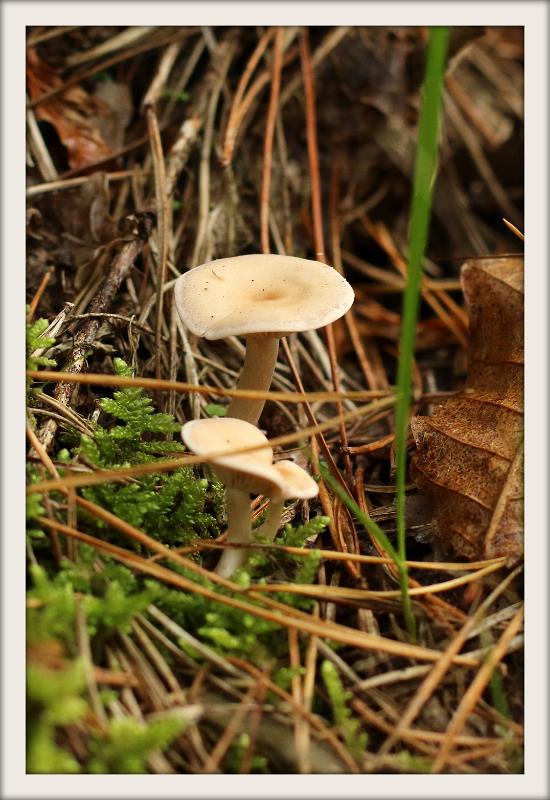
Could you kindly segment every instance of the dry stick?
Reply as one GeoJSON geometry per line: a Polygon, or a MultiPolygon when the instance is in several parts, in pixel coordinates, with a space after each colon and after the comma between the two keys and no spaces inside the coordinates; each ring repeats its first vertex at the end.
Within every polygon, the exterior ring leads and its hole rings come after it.
{"type": "MultiPolygon", "coordinates": [[[[384,448],[392,444],[395,438],[395,434],[391,433],[381,438],[376,441],[357,446],[347,446],[346,452],[352,455],[372,453],[384,448]]],[[[390,491],[394,491],[394,487],[390,487],[390,491]]]]}
{"type": "MultiPolygon", "coordinates": [[[[89,180],[89,176],[82,176],[63,180],[56,180],[27,187],[25,193],[27,198],[33,197],[47,193],[65,190],[81,186],[89,180]]],[[[123,170],[104,173],[104,177],[107,182],[123,180],[133,176],[135,171],[134,169],[123,170]]]]}
{"type": "MultiPolygon", "coordinates": [[[[177,350],[177,341],[178,331],[177,320],[178,316],[174,301],[170,307],[170,335],[169,358],[169,378],[176,381],[179,361],[177,350]]],[[[176,392],[170,392],[166,406],[166,410],[171,416],[175,418],[176,412],[176,392]]],[[[196,395],[190,395],[191,402],[196,401],[196,395]]]]}
{"type": "MultiPolygon", "coordinates": [[[[410,560],[406,560],[407,567],[417,569],[432,571],[464,572],[470,570],[476,570],[498,563],[504,565],[507,560],[503,557],[473,562],[426,562],[410,560]]],[[[390,557],[374,556],[350,553],[350,554],[329,550],[315,548],[315,552],[323,560],[346,561],[369,564],[394,564],[394,560],[390,557]]],[[[273,549],[294,555],[310,556],[312,552],[311,548],[304,548],[272,543],[256,542],[244,545],[231,545],[255,549],[273,549]]],[[[196,544],[177,548],[172,551],[180,554],[197,552],[204,549],[219,549],[225,547],[223,543],[199,540],[196,544]]],[[[260,515],[266,506],[262,505],[257,508],[256,515],[260,515]]],[[[157,557],[152,557],[152,560],[157,560],[157,557]]]]}
{"type": "Polygon", "coordinates": [[[166,83],[182,46],[180,42],[174,42],[166,48],[162,55],[154,77],[141,104],[142,109],[146,110],[150,107],[155,107],[166,83]]]}
{"type": "Polygon", "coordinates": [[[246,715],[250,712],[249,703],[252,699],[257,688],[253,684],[247,692],[242,701],[239,707],[235,712],[200,771],[201,774],[209,774],[217,771],[221,760],[222,760],[235,737],[246,715]]]}
{"type": "MultiPolygon", "coordinates": [[[[114,151],[109,155],[102,158],[90,164],[83,166],[67,170],[58,177],[60,181],[72,180],[81,175],[88,178],[90,173],[99,171],[103,165],[116,161],[121,157],[142,146],[149,144],[149,135],[147,134],[136,139],[114,151]]],[[[132,176],[135,175],[136,170],[131,170],[132,176]]],[[[144,174],[148,174],[147,170],[144,174]]]]}
{"type": "MultiPolygon", "coordinates": [[[[317,636],[311,635],[309,638],[304,659],[305,673],[303,679],[303,707],[309,712],[311,712],[315,690],[317,666],[318,646],[319,641],[317,636]]],[[[304,737],[307,737],[308,757],[310,756],[311,730],[309,724],[305,729],[304,737]]],[[[319,619],[319,603],[315,602],[311,617],[319,619]]]]}
{"type": "Polygon", "coordinates": [[[161,379],[161,342],[163,311],[163,287],[166,281],[168,252],[168,240],[170,221],[170,214],[168,198],[166,191],[166,177],[164,159],[157,117],[153,107],[149,106],[147,110],[147,121],[149,134],[151,142],[151,151],[153,160],[155,184],[155,196],[157,215],[157,226],[159,245],[156,291],[155,357],[155,375],[157,379],[161,379]]]}
{"type": "MultiPolygon", "coordinates": [[[[306,721],[302,715],[296,715],[294,722],[294,738],[296,753],[296,760],[299,774],[307,774],[311,772],[310,761],[308,749],[310,742],[310,738],[308,734],[308,727],[306,721]]],[[[293,671],[291,682],[292,695],[297,706],[303,706],[303,689],[300,674],[300,658],[298,632],[294,629],[288,629],[288,646],[290,666],[293,671]]]]}
{"type": "Polygon", "coordinates": [[[173,90],[167,98],[162,111],[162,125],[169,124],[172,119],[172,114],[174,107],[178,102],[178,94],[185,91],[192,76],[194,75],[197,64],[204,51],[206,45],[203,36],[198,36],[196,41],[193,47],[188,54],[185,64],[180,74],[171,88],[173,90]]]}
{"type": "Polygon", "coordinates": [[[29,306],[29,309],[27,317],[27,323],[31,323],[43,293],[55,269],[54,267],[50,267],[42,278],[33,298],[29,306]]]}
{"type": "MultiPolygon", "coordinates": [[[[389,723],[378,713],[373,710],[358,698],[351,700],[350,704],[354,711],[360,715],[369,725],[373,725],[384,733],[389,734],[393,728],[393,724],[389,723]]],[[[441,734],[429,731],[418,732],[418,736],[408,735],[405,740],[417,750],[425,755],[428,759],[433,759],[434,755],[433,743],[437,743],[441,738],[441,734]]]]}
{"type": "Polygon", "coordinates": [[[255,751],[263,715],[263,706],[267,689],[266,681],[256,682],[255,693],[255,705],[250,714],[250,723],[248,727],[249,741],[246,751],[242,759],[238,774],[249,774],[251,769],[252,761],[255,751]]]}
{"type": "Polygon", "coordinates": [[[262,673],[258,668],[238,657],[230,657],[229,661],[236,666],[247,672],[257,680],[262,679],[266,684],[268,689],[283,700],[290,705],[293,710],[307,721],[310,727],[314,729],[320,734],[320,738],[328,742],[348,767],[352,773],[358,774],[359,772],[357,765],[342,742],[337,738],[331,729],[327,727],[319,717],[313,714],[301,704],[296,704],[293,697],[262,673]]]}
{"type": "MultiPolygon", "coordinates": [[[[273,583],[257,585],[256,591],[263,592],[284,592],[314,597],[323,600],[329,599],[333,602],[344,602],[348,600],[358,600],[399,598],[401,594],[400,590],[373,590],[328,586],[321,586],[306,584],[284,583],[273,583]]],[[[506,565],[502,562],[497,564],[492,564],[468,575],[442,582],[425,586],[414,586],[408,590],[410,595],[415,597],[449,591],[477,580],[502,568],[506,565]]]]}
{"type": "MultiPolygon", "coordinates": [[[[339,193],[339,175],[338,162],[334,161],[331,178],[330,205],[331,245],[333,263],[338,272],[344,276],[344,271],[342,262],[340,242],[340,223],[338,207],[339,193]]],[[[344,318],[349,335],[367,384],[371,388],[376,388],[378,384],[377,379],[358,331],[352,306],[345,314],[344,318]]],[[[351,453],[349,446],[346,452],[351,453]]]]}
{"type": "Polygon", "coordinates": [[[88,631],[85,612],[83,603],[79,600],[76,605],[76,623],[80,660],[84,667],[85,677],[89,698],[91,706],[99,722],[106,728],[108,722],[104,707],[99,694],[94,668],[93,658],[91,650],[89,633],[88,631]]]}
{"type": "MultiPolygon", "coordinates": [[[[440,284],[436,285],[433,279],[423,276],[422,281],[422,287],[425,292],[425,298],[432,306],[436,311],[440,308],[439,301],[449,309],[450,313],[455,316],[465,332],[468,327],[468,315],[464,308],[457,303],[445,290],[442,290],[440,284]],[[436,295],[437,299],[433,297],[432,292],[436,295]]],[[[384,223],[380,222],[374,227],[378,232],[379,238],[379,242],[384,248],[406,281],[408,266],[394,242],[389,230],[384,223]]],[[[445,322],[445,318],[439,314],[445,322]]],[[[364,218],[368,221],[368,217],[364,218]]]]}
{"type": "MultiPolygon", "coordinates": [[[[235,141],[245,118],[257,97],[264,87],[269,83],[270,77],[270,72],[266,69],[258,77],[246,93],[237,111],[234,136],[235,141]]],[[[283,46],[284,54],[282,64],[283,68],[289,65],[298,54],[298,48],[287,49],[293,37],[293,29],[289,28],[290,33],[286,36],[283,46]]],[[[223,152],[219,162],[225,167],[229,166],[234,156],[235,142],[234,140],[225,156],[223,152]]]]}
{"type": "Polygon", "coordinates": [[[392,734],[384,743],[380,749],[379,753],[387,753],[410,726],[420,711],[424,707],[439,685],[450,666],[450,661],[459,651],[479,622],[486,610],[519,573],[522,567],[518,567],[503,580],[499,585],[483,602],[472,616],[468,617],[462,628],[451,641],[449,645],[433,668],[424,680],[401,717],[399,722],[392,734]]]}
{"type": "Polygon", "coordinates": [[[508,471],[495,506],[491,514],[490,522],[484,534],[484,553],[489,553],[492,547],[504,513],[505,513],[507,502],[507,497],[511,494],[514,484],[518,479],[518,472],[524,459],[523,440],[518,445],[514,457],[509,466],[508,471]]]}
{"type": "MultiPolygon", "coordinates": [[[[437,292],[438,298],[431,291],[429,279],[423,277],[421,285],[422,296],[453,334],[463,347],[467,347],[467,338],[466,334],[467,318],[464,311],[443,291],[437,292]],[[451,307],[456,319],[449,315],[440,302],[445,297],[446,304],[451,307]]],[[[364,214],[361,221],[367,231],[387,253],[402,276],[406,279],[407,271],[407,263],[395,246],[386,227],[382,223],[374,224],[364,214]]]]}
{"type": "Polygon", "coordinates": [[[438,754],[432,766],[432,773],[439,773],[444,768],[452,750],[456,736],[460,733],[491,677],[494,669],[506,653],[508,645],[522,625],[524,609],[520,608],[513,618],[479,670],[462,699],[454,714],[446,733],[438,754]]]}
{"type": "MultiPolygon", "coordinates": [[[[311,60],[313,70],[317,68],[330,53],[347,36],[351,29],[350,27],[341,26],[328,33],[321,43],[315,51],[311,60]]],[[[284,107],[300,86],[302,79],[302,75],[300,72],[287,86],[281,96],[281,107],[284,107]]]]}
{"type": "Polygon", "coordinates": [[[166,174],[166,192],[168,197],[172,196],[175,186],[177,180],[188,160],[191,152],[194,146],[198,140],[198,136],[202,125],[202,117],[194,115],[184,121],[177,136],[175,141],[170,150],[167,161],[166,174]]]}
{"type": "MultiPolygon", "coordinates": [[[[322,433],[323,430],[329,429],[335,427],[334,425],[325,428],[326,423],[318,424],[308,400],[303,402],[303,406],[310,423],[310,427],[302,430],[300,438],[306,438],[306,435],[315,434],[324,456],[327,460],[330,469],[335,478],[347,492],[348,489],[335,463],[330,450],[322,433]]],[[[282,343],[286,358],[291,369],[292,375],[301,394],[305,394],[303,384],[287,342],[283,337],[282,343]]],[[[337,426],[343,424],[339,421],[350,417],[347,415],[354,412],[347,412],[343,414],[340,412],[338,418],[337,426]]]]}
{"type": "Polygon", "coordinates": [[[241,107],[244,94],[252,74],[275,32],[276,28],[270,28],[260,39],[243,72],[233,99],[233,102],[228,117],[222,150],[222,164],[226,167],[230,162],[238,130],[238,120],[240,119],[241,107]]]}
{"type": "Polygon", "coordinates": [[[90,49],[83,52],[80,51],[69,56],[65,60],[65,67],[73,67],[115,51],[119,51],[138,40],[143,38],[156,29],[152,27],[147,27],[131,26],[109,39],[90,49]]]}
{"type": "Polygon", "coordinates": [[[26,43],[27,47],[32,46],[45,41],[53,39],[72,31],[78,28],[80,26],[58,26],[60,27],[50,28],[49,27],[37,34],[33,34],[26,39],[26,43]]]}
{"type": "Polygon", "coordinates": [[[235,51],[234,45],[224,41],[218,47],[218,60],[217,78],[211,92],[205,121],[199,170],[199,205],[196,237],[190,266],[197,266],[202,259],[207,230],[210,200],[210,158],[212,147],[215,116],[218,103],[228,69],[235,51]]]}
{"type": "Polygon", "coordinates": [[[523,233],[512,223],[508,220],[504,218],[503,219],[504,224],[521,240],[524,241],[525,237],[523,233]]]}
{"type": "MultiPolygon", "coordinates": [[[[315,105],[316,101],[308,31],[305,27],[300,34],[300,53],[304,87],[306,110],[306,123],[307,141],[311,187],[311,196],[314,240],[317,258],[326,264],[323,229],[321,198],[319,156],[317,138],[315,105]]],[[[324,326],[330,362],[332,380],[335,391],[339,391],[339,383],[333,323],[324,326]]],[[[350,460],[349,456],[344,456],[345,470],[348,484],[352,483],[353,479],[350,460]]],[[[341,423],[340,428],[340,435],[343,447],[347,447],[347,436],[345,424],[341,423]]],[[[344,410],[340,402],[337,406],[339,414],[344,410]]]]}
{"type": "MultiPolygon", "coordinates": [[[[174,391],[178,393],[196,392],[200,394],[212,394],[227,397],[236,397],[282,401],[295,404],[307,402],[325,403],[348,399],[359,401],[363,400],[388,398],[392,396],[391,391],[379,390],[352,391],[340,392],[327,391],[305,392],[291,392],[264,390],[244,390],[177,381],[136,376],[131,378],[123,376],[95,373],[77,374],[47,370],[27,370],[26,376],[44,382],[65,382],[119,388],[132,388],[139,387],[156,391],[174,391]]],[[[88,313],[84,318],[103,318],[105,314],[88,313]]],[[[53,335],[48,329],[45,335],[53,335]]]]}
{"type": "Polygon", "coordinates": [[[446,91],[445,96],[445,109],[450,121],[463,140],[481,176],[486,183],[488,190],[507,217],[514,221],[518,221],[520,215],[509,199],[508,194],[500,182],[471,127],[464,119],[460,110],[450,95],[446,91]]]}
{"type": "MultiPolygon", "coordinates": [[[[130,270],[136,258],[144,247],[145,239],[137,238],[123,244],[121,248],[113,260],[109,271],[90,306],[91,313],[98,313],[106,311],[110,306],[122,282],[130,270]]],[[[66,372],[73,374],[79,373],[83,367],[100,325],[100,320],[93,318],[85,322],[75,335],[70,358],[66,366],[66,372]]],[[[66,405],[70,403],[75,388],[73,384],[68,382],[62,382],[57,385],[54,393],[55,399],[66,405]]],[[[49,420],[42,428],[38,437],[47,450],[51,444],[57,428],[56,420],[49,420]]]]}
{"type": "Polygon", "coordinates": [[[271,89],[264,144],[264,156],[262,172],[261,203],[260,211],[261,243],[262,252],[266,254],[270,253],[269,240],[269,205],[273,144],[273,140],[277,111],[281,80],[282,56],[283,28],[279,27],[275,29],[275,36],[273,50],[273,59],[271,89]]]}
{"type": "Polygon", "coordinates": [[[27,112],[28,144],[44,181],[56,181],[58,174],[45,143],[33,111],[29,109],[27,112]]]}

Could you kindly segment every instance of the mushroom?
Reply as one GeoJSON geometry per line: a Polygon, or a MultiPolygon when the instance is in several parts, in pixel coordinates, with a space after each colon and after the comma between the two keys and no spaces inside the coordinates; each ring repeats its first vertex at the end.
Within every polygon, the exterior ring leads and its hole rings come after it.
{"type": "MultiPolygon", "coordinates": [[[[179,315],[192,333],[212,341],[234,335],[244,335],[246,339],[246,354],[237,389],[267,390],[270,386],[279,348],[279,339],[286,334],[319,328],[341,317],[351,306],[354,296],[351,286],[336,270],[320,262],[293,257],[268,254],[256,254],[215,260],[192,269],[182,275],[175,283],[175,302],[179,315]]],[[[226,415],[257,424],[265,403],[264,399],[239,398],[232,398],[226,415]]]]}
{"type": "MultiPolygon", "coordinates": [[[[306,472],[292,462],[284,460],[273,465],[273,452],[266,437],[253,425],[245,421],[227,417],[192,420],[182,427],[181,436],[186,446],[198,455],[209,456],[214,471],[226,487],[227,539],[229,543],[247,544],[252,538],[251,515],[249,493],[266,495],[271,501],[268,517],[261,530],[261,534],[273,540],[279,523],[284,500],[293,497],[314,497],[318,490],[317,484],[306,472]],[[257,449],[242,454],[233,451],[257,445],[257,449]]],[[[247,552],[244,548],[224,551],[216,567],[216,573],[227,578],[246,561],[247,552]]]]}
{"type": "Polygon", "coordinates": [[[290,460],[282,460],[272,465],[284,482],[284,487],[280,497],[271,497],[267,518],[257,532],[272,542],[275,538],[281,518],[285,500],[292,499],[310,499],[318,495],[319,489],[318,485],[305,470],[290,460]]]}

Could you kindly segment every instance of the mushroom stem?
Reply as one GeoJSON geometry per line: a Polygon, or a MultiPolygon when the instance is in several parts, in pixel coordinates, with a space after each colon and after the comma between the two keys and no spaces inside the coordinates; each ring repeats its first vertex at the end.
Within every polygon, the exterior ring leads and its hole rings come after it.
{"type": "MultiPolygon", "coordinates": [[[[251,541],[251,517],[249,495],[248,491],[226,487],[226,508],[228,524],[227,533],[227,543],[246,543],[251,541]]],[[[222,577],[229,578],[235,570],[246,562],[249,553],[245,548],[229,549],[224,550],[214,571],[222,577]]]]}
{"type": "Polygon", "coordinates": [[[284,507],[284,501],[271,499],[268,509],[266,518],[262,525],[254,532],[271,541],[275,539],[280,523],[282,514],[284,507]]]}
{"type": "MultiPolygon", "coordinates": [[[[239,389],[268,390],[271,384],[279,348],[279,337],[272,335],[261,334],[246,336],[246,352],[244,364],[240,375],[237,387],[239,389]]],[[[234,397],[230,402],[227,412],[227,416],[247,421],[253,425],[257,424],[265,404],[265,398],[251,399],[239,397],[234,397]]]]}

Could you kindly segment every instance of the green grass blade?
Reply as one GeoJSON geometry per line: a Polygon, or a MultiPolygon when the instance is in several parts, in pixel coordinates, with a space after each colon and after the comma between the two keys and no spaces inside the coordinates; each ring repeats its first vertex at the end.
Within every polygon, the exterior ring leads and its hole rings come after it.
{"type": "Polygon", "coordinates": [[[407,453],[407,439],[411,395],[412,361],[414,353],[423,261],[428,237],[433,187],[437,171],[440,111],[449,32],[447,26],[430,28],[420,114],[418,142],[416,154],[411,212],[407,283],[404,296],[400,338],[395,419],[395,435],[398,552],[400,564],[400,579],[404,615],[409,635],[415,638],[415,622],[412,613],[405,562],[406,558],[405,529],[405,496],[407,453]]]}

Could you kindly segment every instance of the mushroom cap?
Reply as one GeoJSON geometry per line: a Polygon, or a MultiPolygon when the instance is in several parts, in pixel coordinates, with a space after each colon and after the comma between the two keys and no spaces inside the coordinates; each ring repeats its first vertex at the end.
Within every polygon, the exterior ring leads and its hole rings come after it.
{"type": "Polygon", "coordinates": [[[232,418],[213,418],[189,421],[182,427],[181,436],[186,446],[196,454],[207,456],[222,453],[211,460],[215,472],[223,483],[228,487],[273,497],[280,497],[284,487],[284,480],[273,465],[273,452],[266,438],[257,427],[245,421],[232,418]],[[233,451],[252,445],[264,445],[258,449],[248,453],[234,454],[233,451]],[[229,453],[223,456],[224,450],[229,453]]]}
{"type": "Polygon", "coordinates": [[[273,465],[284,481],[285,485],[283,492],[284,499],[298,498],[299,499],[310,499],[316,496],[319,492],[318,484],[314,480],[305,470],[292,461],[288,460],[281,460],[273,465]]]}
{"type": "Polygon", "coordinates": [[[183,274],[175,283],[175,303],[180,316],[191,332],[206,339],[215,340],[233,335],[271,333],[283,335],[288,333],[316,329],[336,320],[349,309],[354,299],[354,293],[349,283],[334,269],[320,262],[294,257],[266,254],[255,254],[215,260],[194,268],[183,274]]]}

